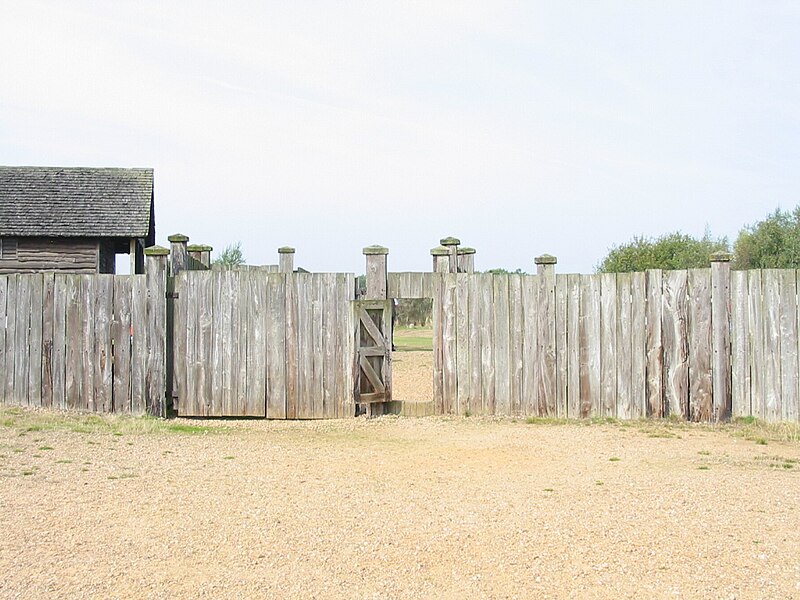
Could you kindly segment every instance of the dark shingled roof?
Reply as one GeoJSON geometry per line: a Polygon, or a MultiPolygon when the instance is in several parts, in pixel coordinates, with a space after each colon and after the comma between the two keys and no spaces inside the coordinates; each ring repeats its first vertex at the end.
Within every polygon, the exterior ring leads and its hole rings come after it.
{"type": "Polygon", "coordinates": [[[103,237],[148,238],[151,244],[154,237],[152,216],[153,204],[153,169],[101,168],[15,167],[0,166],[0,236],[83,237],[103,237]]]}

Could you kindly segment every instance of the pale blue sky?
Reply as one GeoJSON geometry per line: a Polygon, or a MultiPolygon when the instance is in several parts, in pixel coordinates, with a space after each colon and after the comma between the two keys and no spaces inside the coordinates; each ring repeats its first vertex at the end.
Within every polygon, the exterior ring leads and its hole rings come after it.
{"type": "Polygon", "coordinates": [[[713,234],[735,237],[741,226],[759,220],[778,207],[790,209],[800,202],[800,2],[332,2],[34,1],[4,3],[0,35],[0,165],[146,166],[155,168],[157,237],[163,245],[169,233],[181,232],[218,249],[239,239],[249,263],[274,263],[279,245],[297,246],[297,263],[313,271],[363,271],[362,247],[376,242],[390,247],[390,270],[427,270],[430,266],[429,249],[450,234],[477,248],[476,266],[533,269],[533,257],[546,252],[559,256],[558,272],[590,272],[611,246],[638,234],[655,235],[677,230],[701,236],[707,225],[713,234]]]}

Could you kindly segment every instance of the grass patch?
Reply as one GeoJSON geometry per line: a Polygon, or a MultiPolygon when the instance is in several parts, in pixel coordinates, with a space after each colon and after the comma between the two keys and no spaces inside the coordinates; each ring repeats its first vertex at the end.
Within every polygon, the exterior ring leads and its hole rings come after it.
{"type": "Polygon", "coordinates": [[[394,331],[393,339],[396,351],[402,352],[405,351],[432,351],[432,327],[420,328],[396,327],[394,331]]]}
{"type": "Polygon", "coordinates": [[[706,465],[701,465],[703,466],[698,467],[698,470],[710,470],[710,467],[706,465]]]}
{"type": "Polygon", "coordinates": [[[618,457],[612,457],[608,459],[610,460],[608,461],[613,462],[618,462],[622,460],[618,457]]]}
{"type": "Polygon", "coordinates": [[[185,424],[177,423],[167,425],[166,430],[172,433],[195,434],[206,434],[212,432],[215,428],[185,424]]]}
{"type": "Polygon", "coordinates": [[[54,449],[53,447],[47,446],[40,446],[38,449],[41,451],[49,451],[54,449]]]}

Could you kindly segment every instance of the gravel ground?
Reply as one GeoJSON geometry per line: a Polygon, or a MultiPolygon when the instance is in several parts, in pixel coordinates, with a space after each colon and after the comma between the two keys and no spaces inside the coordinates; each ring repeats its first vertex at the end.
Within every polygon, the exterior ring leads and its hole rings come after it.
{"type": "Polygon", "coordinates": [[[706,427],[662,424],[529,424],[523,421],[464,418],[383,418],[325,422],[205,421],[177,420],[153,432],[139,433],[125,421],[113,421],[104,432],[71,426],[29,426],[40,417],[25,412],[0,419],[0,598],[800,598],[800,463],[800,444],[770,441],[765,445],[706,427]],[[164,431],[185,424],[210,428],[200,433],[164,431]]]}
{"type": "Polygon", "coordinates": [[[409,402],[415,402],[430,401],[433,397],[433,351],[404,351],[402,352],[394,352],[392,356],[392,391],[394,399],[409,402]]]}

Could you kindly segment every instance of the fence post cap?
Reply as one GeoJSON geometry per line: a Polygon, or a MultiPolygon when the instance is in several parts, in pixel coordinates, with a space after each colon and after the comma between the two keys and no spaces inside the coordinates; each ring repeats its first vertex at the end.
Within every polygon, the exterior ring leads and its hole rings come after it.
{"type": "Polygon", "coordinates": [[[446,247],[442,246],[438,246],[436,247],[431,249],[430,251],[431,255],[436,256],[444,256],[449,255],[449,251],[446,247]]]}
{"type": "Polygon", "coordinates": [[[460,240],[457,238],[450,236],[452,237],[448,237],[442,238],[439,243],[443,246],[456,246],[461,244],[460,240]]]}
{"type": "Polygon", "coordinates": [[[475,252],[477,251],[473,248],[469,247],[462,247],[458,249],[457,253],[460,255],[469,255],[477,253],[475,252]]]}
{"type": "Polygon", "coordinates": [[[170,254],[170,250],[166,248],[156,245],[145,248],[144,253],[147,256],[166,256],[170,254]]]}
{"type": "Polygon", "coordinates": [[[364,255],[387,255],[389,252],[388,248],[378,245],[373,245],[364,247],[362,251],[364,255]]]}
{"type": "Polygon", "coordinates": [[[557,258],[554,256],[548,254],[544,254],[539,256],[535,257],[534,262],[535,264],[540,265],[557,264],[557,258]]]}
{"type": "Polygon", "coordinates": [[[287,246],[283,246],[278,248],[278,253],[281,254],[292,254],[296,251],[294,247],[287,246]]]}
{"type": "Polygon", "coordinates": [[[730,262],[732,258],[731,253],[723,251],[718,252],[710,254],[710,260],[712,263],[717,262],[730,262]]]}
{"type": "Polygon", "coordinates": [[[183,234],[177,233],[172,235],[168,236],[168,241],[172,243],[188,242],[189,241],[189,237],[183,234]]]}
{"type": "Polygon", "coordinates": [[[200,244],[192,244],[187,246],[187,251],[192,252],[209,252],[213,250],[212,246],[208,245],[200,244]]]}

